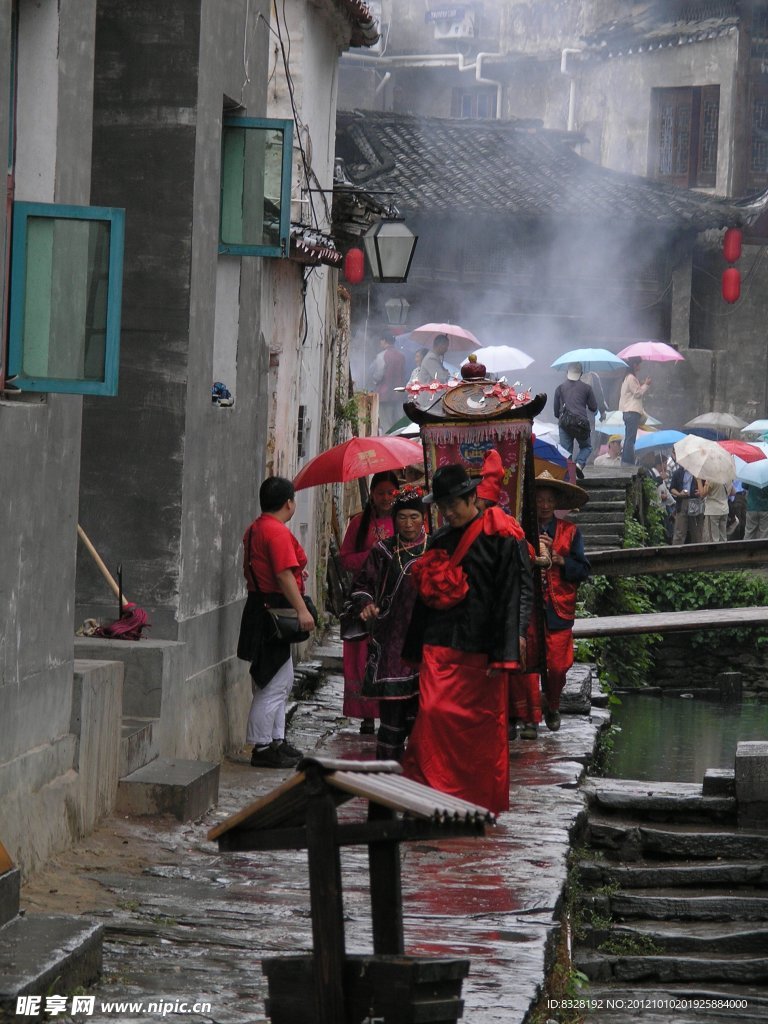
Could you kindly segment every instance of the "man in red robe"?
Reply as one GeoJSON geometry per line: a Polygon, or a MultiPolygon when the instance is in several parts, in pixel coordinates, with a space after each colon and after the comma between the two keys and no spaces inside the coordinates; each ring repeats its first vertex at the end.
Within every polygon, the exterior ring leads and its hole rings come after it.
{"type": "Polygon", "coordinates": [[[445,523],[430,539],[427,551],[413,569],[419,593],[405,652],[408,657],[420,662],[419,710],[403,763],[405,776],[499,813],[509,808],[509,755],[507,735],[507,670],[521,668],[525,658],[525,634],[531,612],[533,592],[530,567],[523,564],[519,540],[498,525],[499,517],[481,515],[476,503],[476,483],[459,464],[439,468],[434,474],[432,491],[424,501],[436,503],[445,523]]]}

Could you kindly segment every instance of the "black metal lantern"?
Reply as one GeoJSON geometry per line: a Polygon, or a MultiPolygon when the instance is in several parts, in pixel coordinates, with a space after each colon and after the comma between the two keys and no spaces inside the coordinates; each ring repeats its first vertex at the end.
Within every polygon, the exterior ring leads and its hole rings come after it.
{"type": "Polygon", "coordinates": [[[418,238],[407,226],[402,218],[388,218],[381,220],[368,230],[364,237],[364,245],[374,280],[383,283],[401,283],[406,282],[418,238]]]}

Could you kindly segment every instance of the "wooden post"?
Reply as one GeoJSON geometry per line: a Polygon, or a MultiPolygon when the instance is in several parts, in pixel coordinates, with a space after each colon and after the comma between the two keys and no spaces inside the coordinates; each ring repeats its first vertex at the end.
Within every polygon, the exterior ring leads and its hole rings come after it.
{"type": "Polygon", "coordinates": [[[335,804],[318,767],[309,766],[306,770],[308,802],[306,819],[309,877],[313,939],[315,1003],[315,1024],[343,1024],[345,1017],[345,1003],[343,981],[345,958],[345,947],[340,859],[336,836],[337,820],[335,804]]]}
{"type": "MultiPolygon", "coordinates": [[[[374,954],[385,955],[395,955],[404,953],[403,914],[399,842],[373,842],[368,844],[373,943],[374,954]]],[[[396,820],[396,813],[387,807],[369,802],[368,821],[396,820]]]]}

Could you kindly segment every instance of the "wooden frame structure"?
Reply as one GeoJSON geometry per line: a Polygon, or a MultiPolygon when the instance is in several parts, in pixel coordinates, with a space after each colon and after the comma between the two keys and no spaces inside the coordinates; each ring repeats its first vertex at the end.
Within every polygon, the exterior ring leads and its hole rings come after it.
{"type": "MultiPolygon", "coordinates": [[[[495,819],[490,811],[402,777],[398,762],[348,761],[312,757],[301,760],[296,773],[280,786],[212,829],[207,836],[223,851],[307,849],[312,923],[314,1004],[306,1019],[316,1024],[339,1024],[347,1020],[345,982],[346,955],[344,933],[340,847],[365,843],[368,847],[374,955],[385,958],[404,955],[403,919],[399,845],[402,841],[482,836],[495,819]],[[369,801],[366,821],[339,823],[336,807],[356,797],[369,801]]],[[[460,999],[452,997],[452,1003],[460,1008],[460,999]]],[[[456,961],[448,961],[456,975],[456,961]]]]}

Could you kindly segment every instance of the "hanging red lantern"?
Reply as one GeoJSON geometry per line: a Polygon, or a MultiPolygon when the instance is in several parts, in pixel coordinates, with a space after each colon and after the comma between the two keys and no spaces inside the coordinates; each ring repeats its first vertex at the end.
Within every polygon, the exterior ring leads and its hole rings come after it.
{"type": "Polygon", "coordinates": [[[735,303],[740,298],[741,284],[741,278],[740,271],[736,268],[730,267],[724,270],[722,277],[722,296],[725,301],[729,303],[735,303]]]}
{"type": "Polygon", "coordinates": [[[734,263],[740,258],[742,245],[742,230],[735,228],[730,228],[725,231],[723,242],[723,253],[725,260],[729,263],[734,263]]]}
{"type": "Polygon", "coordinates": [[[354,285],[361,283],[364,279],[365,267],[365,260],[363,250],[358,248],[350,248],[345,255],[343,267],[344,275],[347,282],[354,285]]]}

